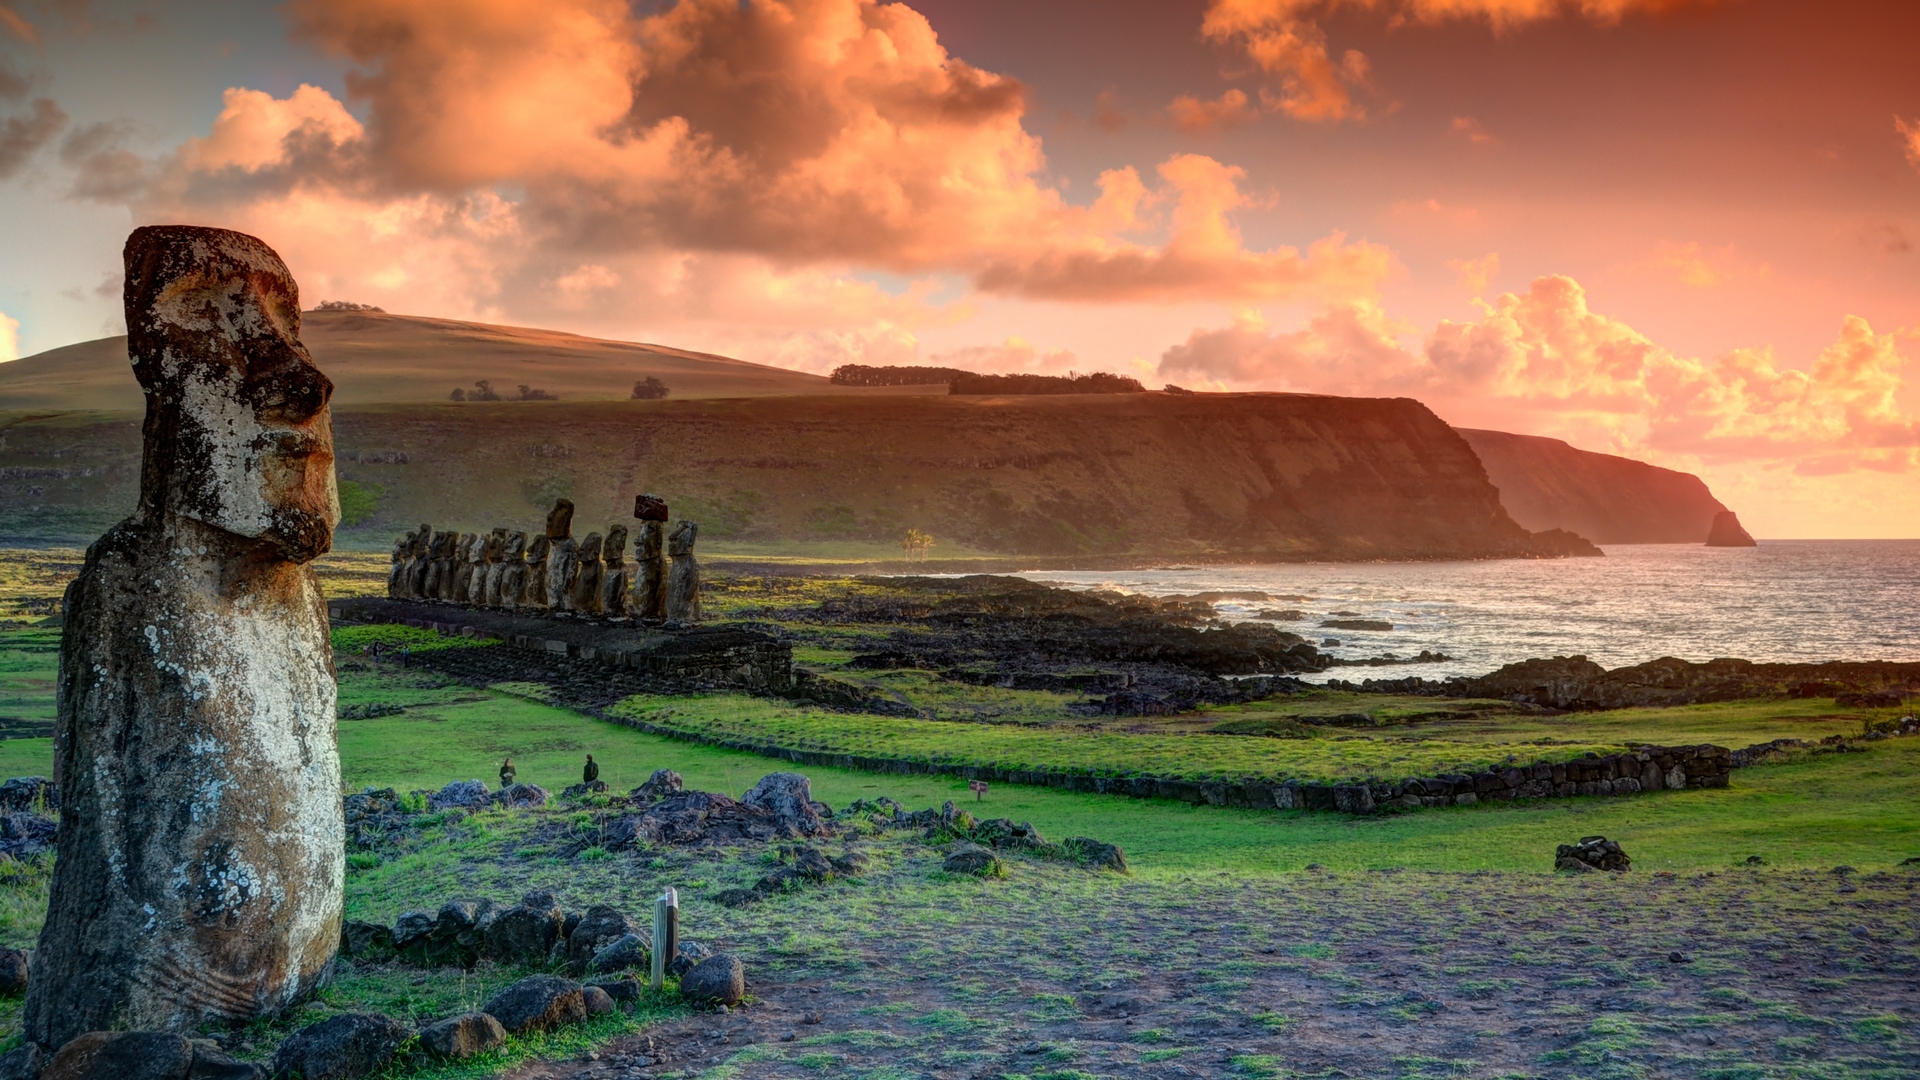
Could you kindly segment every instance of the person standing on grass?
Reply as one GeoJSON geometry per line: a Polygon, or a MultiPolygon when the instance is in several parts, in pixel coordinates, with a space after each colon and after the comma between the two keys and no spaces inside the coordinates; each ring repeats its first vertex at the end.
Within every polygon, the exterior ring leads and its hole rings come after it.
{"type": "Polygon", "coordinates": [[[599,776],[599,768],[592,755],[588,753],[583,770],[583,783],[590,786],[597,781],[599,776]]]}
{"type": "Polygon", "coordinates": [[[504,760],[499,772],[501,786],[503,790],[513,785],[517,774],[510,756],[504,760]]]}

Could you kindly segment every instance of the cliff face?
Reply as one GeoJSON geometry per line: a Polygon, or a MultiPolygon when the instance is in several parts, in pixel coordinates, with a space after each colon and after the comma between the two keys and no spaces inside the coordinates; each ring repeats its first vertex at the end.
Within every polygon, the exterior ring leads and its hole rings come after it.
{"type": "MultiPolygon", "coordinates": [[[[1510,518],[1467,441],[1416,401],[1285,395],[1151,395],[1087,397],[792,397],[696,401],[455,405],[338,410],[335,418],[340,477],[375,500],[368,517],[342,531],[347,542],[381,543],[422,521],[459,529],[537,521],[557,495],[575,500],[579,533],[629,518],[634,493],[655,492],[702,525],[702,540],[735,544],[894,540],[909,526],[933,533],[943,552],[1265,559],[1475,558],[1573,553],[1588,547],[1574,538],[1533,536],[1510,518]]],[[[129,507],[137,463],[137,424],[126,419],[69,415],[12,422],[0,447],[0,535],[47,539],[53,526],[109,521],[129,507]]]]}
{"type": "Polygon", "coordinates": [[[1697,476],[1622,457],[1580,450],[1556,439],[1472,429],[1458,429],[1481,460],[1509,515],[1528,530],[1567,529],[1600,544],[1679,543],[1699,544],[1707,537],[1716,515],[1726,510],[1697,476]]]}

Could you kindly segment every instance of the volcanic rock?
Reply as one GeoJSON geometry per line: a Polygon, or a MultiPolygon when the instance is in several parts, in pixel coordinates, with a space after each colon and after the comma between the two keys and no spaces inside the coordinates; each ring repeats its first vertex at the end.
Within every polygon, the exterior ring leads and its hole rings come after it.
{"type": "Polygon", "coordinates": [[[1559,870],[1599,870],[1624,872],[1630,869],[1630,859],[1618,843],[1599,836],[1584,837],[1577,845],[1559,845],[1556,851],[1555,868],[1559,870]]]}
{"type": "Polygon", "coordinates": [[[298,1030],[280,1045],[273,1058],[273,1071],[276,1077],[298,1076],[303,1080],[356,1080],[384,1069],[411,1033],[405,1026],[381,1014],[343,1014],[326,1019],[298,1030]]]}
{"type": "Polygon", "coordinates": [[[624,913],[608,905],[601,904],[590,907],[577,925],[568,932],[566,947],[567,967],[576,972],[585,971],[601,949],[626,937],[637,935],[640,927],[624,913]]]}
{"type": "Polygon", "coordinates": [[[822,806],[811,799],[810,782],[803,774],[786,772],[765,775],[743,797],[742,804],[771,814],[776,829],[782,837],[815,836],[827,831],[821,819],[822,806]]]}
{"type": "Polygon", "coordinates": [[[577,1023],[587,1018],[581,984],[552,975],[533,975],[511,984],[486,1003],[483,1011],[495,1017],[510,1034],[524,1034],[552,1029],[566,1024],[577,1023]]]}
{"type": "Polygon", "coordinates": [[[440,1021],[421,1029],[419,1036],[421,1044],[438,1057],[456,1060],[463,1060],[497,1048],[504,1044],[507,1034],[504,1028],[496,1018],[485,1012],[472,1012],[440,1021]]]}
{"type": "Polygon", "coordinates": [[[1731,511],[1723,511],[1715,514],[1705,545],[1712,547],[1756,547],[1757,542],[1741,525],[1735,512],[1731,511]]]}
{"type": "Polygon", "coordinates": [[[996,877],[1004,874],[1004,865],[991,849],[968,843],[961,843],[943,860],[942,869],[948,873],[972,875],[982,877],[996,877]]]}
{"type": "Polygon", "coordinates": [[[718,954],[700,961],[681,978],[681,994],[698,1001],[710,1002],[732,1006],[739,1003],[745,995],[746,988],[744,966],[738,957],[731,954],[718,954]]]}

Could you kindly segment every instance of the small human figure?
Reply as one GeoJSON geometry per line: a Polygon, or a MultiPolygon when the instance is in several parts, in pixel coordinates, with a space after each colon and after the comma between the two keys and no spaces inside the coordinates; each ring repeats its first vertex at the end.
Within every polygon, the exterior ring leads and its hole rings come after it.
{"type": "Polygon", "coordinates": [[[595,783],[599,777],[599,768],[592,755],[588,753],[583,770],[583,783],[589,785],[595,783]]]}
{"type": "Polygon", "coordinates": [[[513,786],[517,773],[510,756],[504,760],[499,772],[502,790],[513,786]]]}
{"type": "Polygon", "coordinates": [[[409,666],[410,656],[410,645],[403,643],[400,647],[400,666],[405,668],[409,666]]]}

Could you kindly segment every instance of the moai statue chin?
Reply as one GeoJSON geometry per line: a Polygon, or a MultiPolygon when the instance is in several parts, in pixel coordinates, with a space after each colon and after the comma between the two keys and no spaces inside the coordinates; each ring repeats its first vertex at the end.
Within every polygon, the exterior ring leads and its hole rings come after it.
{"type": "Polygon", "coordinates": [[[600,590],[600,609],[606,616],[619,618],[627,616],[628,567],[625,561],[625,551],[630,533],[624,525],[610,524],[603,549],[604,570],[600,590]]]}
{"type": "Polygon", "coordinates": [[[558,499],[548,517],[546,535],[549,540],[545,589],[547,604],[552,610],[563,611],[569,608],[568,590],[573,578],[577,560],[577,544],[570,534],[574,505],[569,499],[558,499]]]}
{"type": "Polygon", "coordinates": [[[603,540],[599,533],[589,533],[579,544],[575,553],[576,564],[569,587],[569,609],[588,615],[599,614],[601,609],[601,587],[604,574],[601,552],[603,540]]]}
{"type": "Polygon", "coordinates": [[[63,802],[51,896],[24,1010],[24,1037],[49,1048],[96,1028],[193,1030],[208,1022],[241,1020],[282,1011],[318,985],[331,968],[339,936],[344,862],[333,667],[324,599],[309,562],[329,549],[339,514],[328,403],[333,386],[300,344],[297,287],[277,254],[255,238],[225,230],[169,226],[137,229],[125,245],[125,303],[132,368],[146,396],[140,499],[135,513],[94,543],[67,594],[54,748],[63,802]]]}
{"type": "Polygon", "coordinates": [[[693,551],[698,526],[694,522],[683,520],[677,523],[668,537],[667,546],[671,562],[666,591],[666,617],[670,620],[692,623],[702,618],[699,584],[699,567],[693,551]]]}

